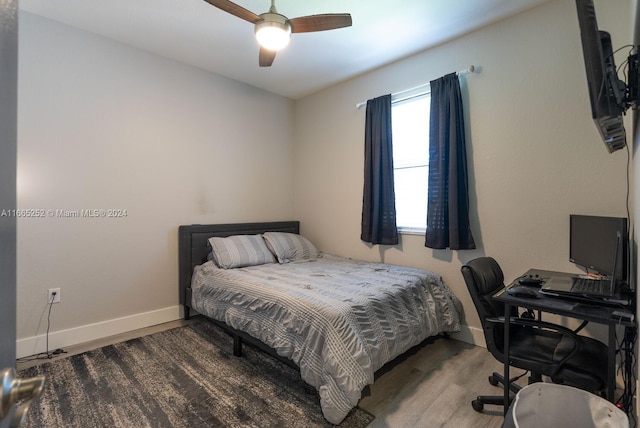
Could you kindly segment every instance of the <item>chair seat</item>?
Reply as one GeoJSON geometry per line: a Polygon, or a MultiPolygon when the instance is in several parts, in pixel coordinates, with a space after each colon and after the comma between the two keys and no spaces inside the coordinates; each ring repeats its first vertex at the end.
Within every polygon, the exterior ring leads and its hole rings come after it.
{"type": "Polygon", "coordinates": [[[528,327],[516,329],[510,339],[510,355],[513,360],[518,360],[518,366],[523,369],[537,372],[542,375],[549,376],[553,382],[581,388],[596,393],[603,390],[606,382],[607,354],[607,347],[600,341],[588,337],[578,336],[578,350],[563,366],[555,375],[551,369],[547,371],[541,369],[541,365],[549,362],[549,356],[553,354],[553,361],[560,361],[568,355],[574,343],[565,335],[552,332],[532,335],[528,331],[528,327]]]}
{"type": "Polygon", "coordinates": [[[599,341],[588,337],[579,336],[579,351],[569,359],[561,371],[557,375],[551,377],[554,383],[562,384],[584,389],[591,392],[596,393],[604,390],[607,379],[607,362],[608,349],[606,345],[599,341]]]}

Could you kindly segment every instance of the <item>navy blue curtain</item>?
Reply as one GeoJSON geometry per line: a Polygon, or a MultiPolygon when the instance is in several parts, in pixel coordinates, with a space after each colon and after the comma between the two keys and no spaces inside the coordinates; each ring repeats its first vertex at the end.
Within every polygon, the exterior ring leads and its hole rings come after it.
{"type": "Polygon", "coordinates": [[[393,245],[398,244],[398,235],[396,221],[392,140],[391,111],[391,94],[366,101],[365,146],[364,184],[361,230],[361,240],[374,244],[393,245]]]}
{"type": "Polygon", "coordinates": [[[476,249],[470,226],[465,131],[462,99],[458,77],[455,72],[430,82],[431,94],[430,134],[427,224],[425,247],[437,249],[476,249]]]}

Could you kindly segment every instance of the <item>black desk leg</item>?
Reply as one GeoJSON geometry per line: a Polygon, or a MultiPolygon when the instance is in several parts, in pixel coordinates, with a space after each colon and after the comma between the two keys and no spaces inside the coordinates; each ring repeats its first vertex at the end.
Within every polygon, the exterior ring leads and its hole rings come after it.
{"type": "Polygon", "coordinates": [[[606,397],[610,402],[615,403],[616,369],[616,323],[609,323],[608,342],[608,350],[607,373],[607,382],[606,397]]]}
{"type": "Polygon", "coordinates": [[[510,322],[511,306],[509,303],[505,303],[504,330],[504,348],[503,352],[504,356],[504,408],[503,413],[506,417],[510,403],[510,387],[509,383],[510,375],[509,371],[510,367],[510,322]]]}

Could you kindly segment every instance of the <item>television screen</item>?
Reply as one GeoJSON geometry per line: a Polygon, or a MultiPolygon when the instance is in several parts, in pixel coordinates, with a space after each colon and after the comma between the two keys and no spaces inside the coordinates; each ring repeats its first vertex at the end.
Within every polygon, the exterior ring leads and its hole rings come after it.
{"type": "Polygon", "coordinates": [[[605,145],[610,153],[625,147],[626,143],[626,135],[623,120],[623,115],[626,109],[626,84],[618,78],[613,53],[611,38],[608,32],[599,31],[594,7],[593,0],[576,0],[577,11],[589,94],[593,119],[605,145]]]}
{"type": "Polygon", "coordinates": [[[617,279],[627,281],[627,218],[575,215],[570,215],[570,250],[569,255],[570,261],[587,269],[588,271],[607,276],[614,275],[614,261],[615,263],[615,275],[617,279]]]}

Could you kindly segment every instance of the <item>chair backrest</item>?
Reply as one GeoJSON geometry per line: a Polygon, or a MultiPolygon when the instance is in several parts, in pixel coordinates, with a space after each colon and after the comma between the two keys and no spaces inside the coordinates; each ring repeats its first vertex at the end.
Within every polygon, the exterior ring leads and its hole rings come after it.
{"type": "Polygon", "coordinates": [[[481,257],[470,261],[463,265],[461,269],[464,279],[481,321],[484,324],[486,317],[495,317],[504,315],[504,306],[499,302],[494,301],[492,297],[498,290],[504,287],[504,274],[498,263],[492,257],[481,257]]]}
{"type": "Polygon", "coordinates": [[[496,260],[490,257],[481,257],[470,261],[461,267],[461,271],[466,284],[475,306],[483,328],[487,348],[496,358],[500,360],[503,353],[503,330],[502,326],[487,322],[486,318],[504,316],[504,304],[493,300],[492,297],[498,290],[504,287],[504,275],[502,270],[496,260]]]}

